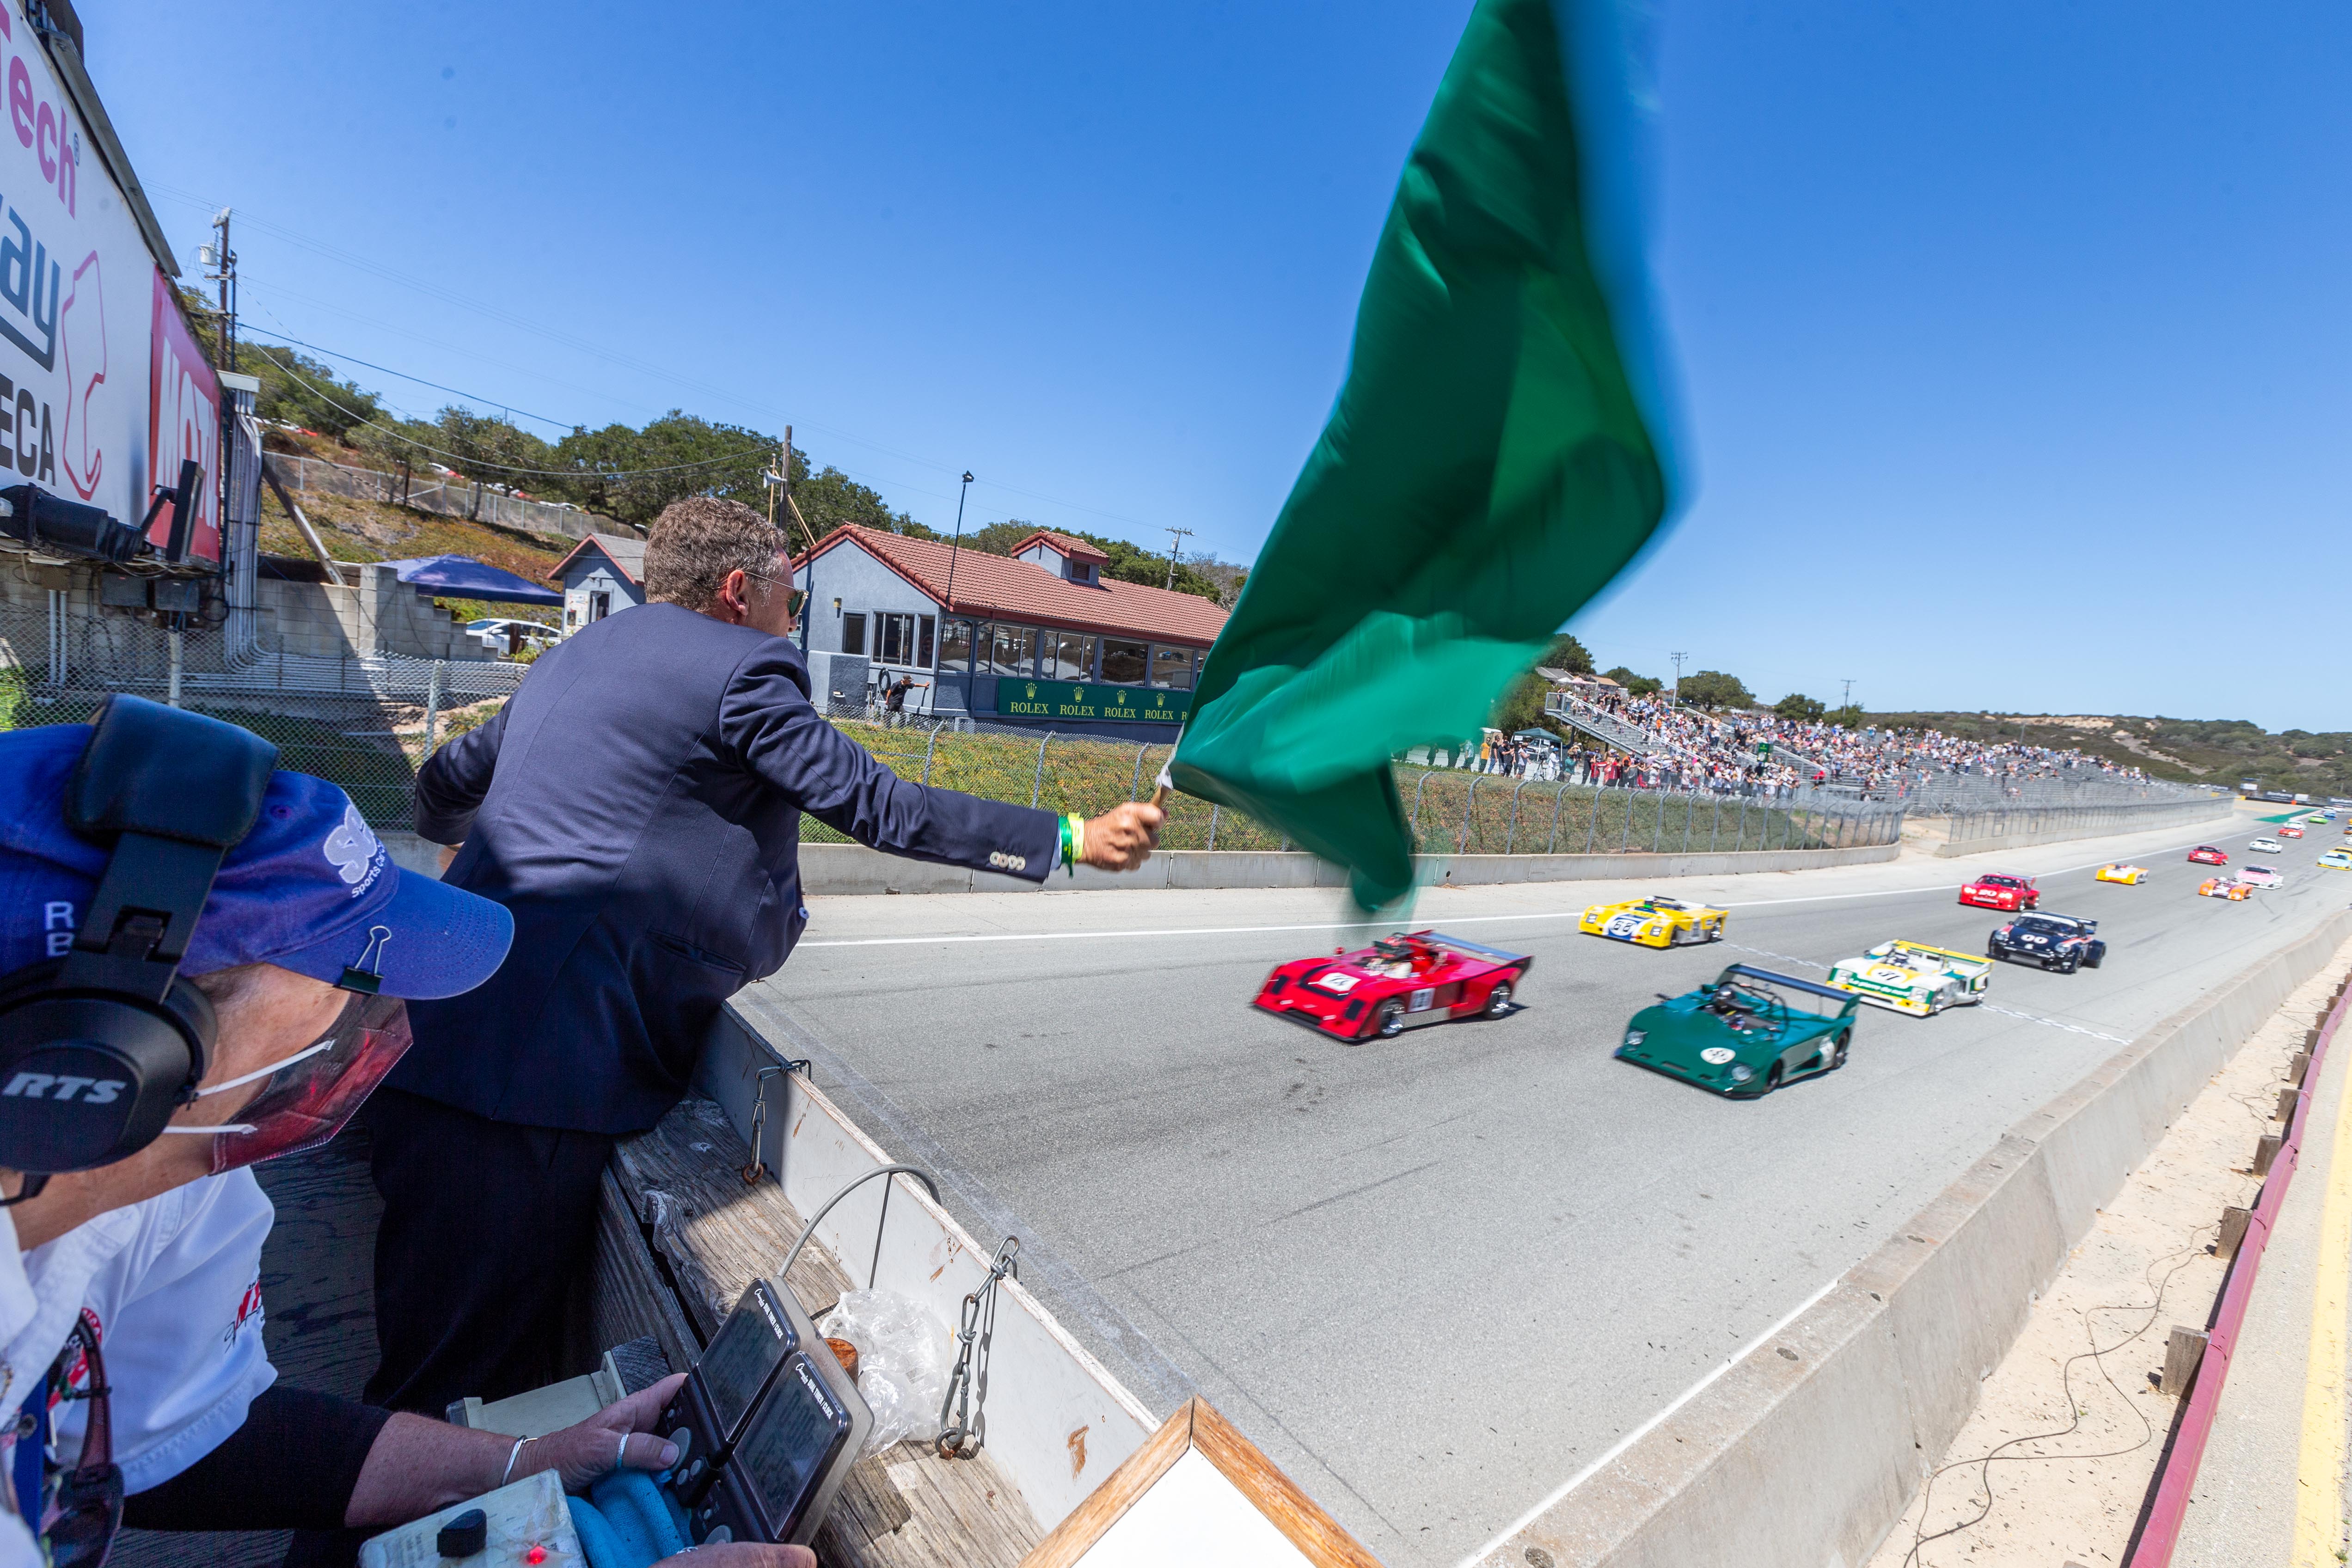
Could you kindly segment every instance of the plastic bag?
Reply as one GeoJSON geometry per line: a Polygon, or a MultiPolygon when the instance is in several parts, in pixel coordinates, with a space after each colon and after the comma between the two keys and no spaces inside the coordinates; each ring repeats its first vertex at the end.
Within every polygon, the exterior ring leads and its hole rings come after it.
{"type": "Polygon", "coordinates": [[[855,1289],[845,1294],[819,1327],[822,1334],[848,1341],[858,1349],[858,1387],[875,1418],[864,1454],[877,1454],[908,1437],[929,1443],[939,1436],[940,1409],[948,1392],[950,1334],[921,1303],[901,1293],[855,1289]]]}

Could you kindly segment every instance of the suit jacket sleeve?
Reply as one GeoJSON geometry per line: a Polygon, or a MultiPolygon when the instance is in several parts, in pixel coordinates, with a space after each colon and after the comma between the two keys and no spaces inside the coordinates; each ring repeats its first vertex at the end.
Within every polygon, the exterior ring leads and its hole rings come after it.
{"type": "Polygon", "coordinates": [[[509,709],[504,704],[487,722],[438,748],[418,772],[415,823],[419,837],[446,846],[462,843],[468,835],[474,815],[490,788],[509,709]]]}
{"type": "Polygon", "coordinates": [[[902,779],[829,723],[810,703],[785,652],[754,652],[739,667],[720,701],[720,740],[746,766],[808,814],[866,846],[911,858],[1017,875],[1040,882],[1059,862],[1059,826],[1052,813],[988,800],[902,779]]]}

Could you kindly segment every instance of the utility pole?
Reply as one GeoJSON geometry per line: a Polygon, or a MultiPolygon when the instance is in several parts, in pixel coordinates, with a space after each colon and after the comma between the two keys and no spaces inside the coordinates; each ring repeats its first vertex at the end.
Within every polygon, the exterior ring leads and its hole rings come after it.
{"type": "Polygon", "coordinates": [[[212,269],[210,275],[218,284],[217,363],[219,370],[233,370],[236,311],[236,257],[230,244],[232,209],[224,207],[211,222],[217,237],[213,245],[199,248],[199,263],[212,269]]]}
{"type": "Polygon", "coordinates": [[[1674,651],[1669,655],[1675,669],[1675,688],[1672,696],[1674,701],[1678,704],[1679,700],[1679,685],[1683,668],[1688,657],[1687,653],[1683,651],[1674,651]]]}
{"type": "Polygon", "coordinates": [[[1181,539],[1192,535],[1193,531],[1188,528],[1170,527],[1166,531],[1171,534],[1171,562],[1166,584],[1167,589],[1172,590],[1173,579],[1177,565],[1181,539]]]}
{"type": "Polygon", "coordinates": [[[1842,678],[1844,690],[1843,700],[1842,706],[1848,709],[1852,708],[1851,696],[1851,689],[1853,683],[1853,678],[1842,678]]]}

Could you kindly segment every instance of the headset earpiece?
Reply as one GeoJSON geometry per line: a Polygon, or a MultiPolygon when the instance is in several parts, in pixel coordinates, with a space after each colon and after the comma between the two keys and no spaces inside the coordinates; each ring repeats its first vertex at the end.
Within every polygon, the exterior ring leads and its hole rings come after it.
{"type": "Polygon", "coordinates": [[[82,1170],[124,1159],[152,1142],[203,1077],[216,1034],[211,1002],[176,972],[221,862],[256,821],[278,753],[274,745],[236,726],[118,694],[102,705],[64,804],[66,823],[87,837],[112,840],[110,855],[68,954],[0,979],[0,1166],[38,1174],[82,1170]]]}

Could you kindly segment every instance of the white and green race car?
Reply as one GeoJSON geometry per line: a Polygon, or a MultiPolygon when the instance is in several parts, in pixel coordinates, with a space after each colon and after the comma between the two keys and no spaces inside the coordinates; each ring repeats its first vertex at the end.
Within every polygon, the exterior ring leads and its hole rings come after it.
{"type": "Polygon", "coordinates": [[[1980,1003],[1987,990],[1994,963],[1991,958],[1900,940],[1876,945],[1861,956],[1842,961],[1832,967],[1828,984],[1852,993],[1865,1003],[1917,1016],[1927,1016],[1955,1005],[1980,1003]]]}

